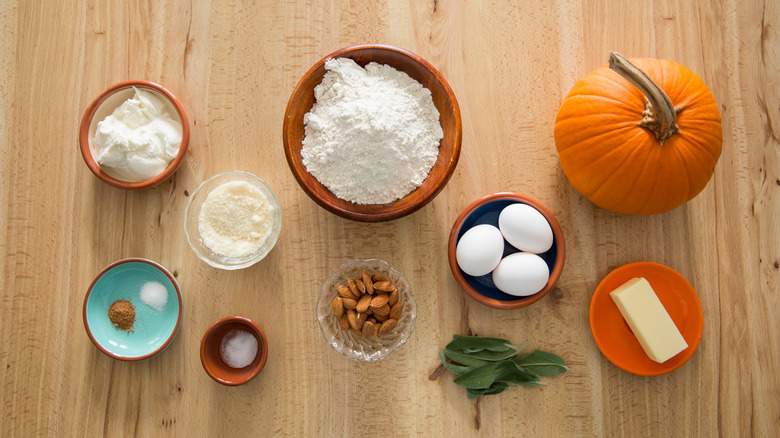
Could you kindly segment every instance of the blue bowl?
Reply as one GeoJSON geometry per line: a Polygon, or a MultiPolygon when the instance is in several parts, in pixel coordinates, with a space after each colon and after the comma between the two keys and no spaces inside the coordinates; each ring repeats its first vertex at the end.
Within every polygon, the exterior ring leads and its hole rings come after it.
{"type": "Polygon", "coordinates": [[[172,275],[162,266],[152,261],[139,258],[130,258],[117,261],[106,267],[92,282],[85,297],[83,315],[86,330],[91,340],[100,351],[113,358],[126,361],[142,360],[158,354],[172,342],[179,328],[182,314],[182,300],[180,288],[172,275]],[[108,310],[112,303],[121,299],[129,300],[135,307],[136,316],[133,331],[124,331],[113,325],[108,316],[108,310]],[[163,309],[158,310],[145,304],[140,297],[140,289],[147,281],[156,281],[165,286],[169,298],[163,309]]]}
{"type": "MultiPolygon", "coordinates": [[[[463,211],[456,221],[450,234],[448,250],[449,263],[455,279],[468,294],[481,303],[494,308],[509,309],[524,307],[534,303],[546,295],[554,286],[561,274],[563,267],[565,255],[565,250],[562,230],[556,219],[549,210],[537,201],[524,195],[509,192],[491,194],[476,200],[463,211]],[[516,203],[521,203],[529,205],[539,211],[549,223],[553,231],[553,245],[547,252],[538,255],[547,263],[550,273],[550,277],[544,288],[535,294],[525,297],[519,297],[504,293],[497,288],[493,282],[491,273],[481,276],[471,276],[462,271],[457,264],[456,255],[456,248],[458,242],[465,232],[477,225],[487,224],[498,227],[498,218],[502,210],[507,206],[516,203]]],[[[520,251],[504,240],[504,249],[502,258],[520,251]]]]}

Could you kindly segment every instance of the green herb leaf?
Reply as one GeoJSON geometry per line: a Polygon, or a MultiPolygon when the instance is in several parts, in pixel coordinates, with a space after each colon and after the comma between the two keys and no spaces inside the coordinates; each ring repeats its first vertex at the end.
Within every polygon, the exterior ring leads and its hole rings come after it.
{"type": "Polygon", "coordinates": [[[455,335],[453,340],[438,356],[447,369],[460,375],[453,380],[456,384],[466,387],[469,398],[501,393],[508,388],[513,388],[512,383],[526,387],[535,387],[547,384],[540,380],[540,377],[552,377],[568,370],[562,358],[554,354],[536,350],[529,354],[517,355],[517,353],[529,345],[530,340],[518,348],[505,339],[455,335]],[[448,364],[448,359],[454,362],[448,364]]]}
{"type": "Polygon", "coordinates": [[[461,375],[453,380],[458,385],[471,389],[487,389],[492,385],[499,373],[499,368],[505,366],[503,362],[493,362],[473,369],[461,375]]]}
{"type": "Polygon", "coordinates": [[[502,392],[508,388],[512,388],[514,387],[502,382],[496,382],[488,388],[482,389],[467,389],[468,398],[472,399],[480,396],[481,395],[488,395],[497,394],[502,392]]]}
{"type": "Polygon", "coordinates": [[[529,345],[530,345],[531,341],[529,340],[525,341],[519,348],[518,346],[518,351],[522,351],[523,350],[529,345]]]}
{"type": "Polygon", "coordinates": [[[445,347],[450,350],[454,350],[477,349],[482,350],[490,348],[493,351],[506,351],[511,349],[518,350],[508,340],[496,338],[469,336],[453,335],[453,340],[445,347]]]}
{"type": "Polygon", "coordinates": [[[513,383],[522,384],[534,381],[538,381],[539,377],[535,374],[520,368],[511,360],[504,360],[497,362],[492,362],[482,366],[473,369],[461,375],[454,380],[455,383],[470,389],[482,389],[489,388],[494,382],[505,381],[513,383]]]}
{"type": "Polygon", "coordinates": [[[516,356],[513,360],[517,365],[542,377],[553,377],[568,370],[562,358],[554,354],[538,350],[535,350],[529,354],[516,356]]]}
{"type": "Polygon", "coordinates": [[[546,383],[541,381],[537,379],[538,380],[534,380],[525,382],[515,382],[513,383],[517,383],[522,386],[531,388],[534,387],[541,386],[545,386],[548,384],[546,383]]]}
{"type": "Polygon", "coordinates": [[[512,358],[518,353],[516,347],[512,346],[511,350],[501,351],[494,351],[484,350],[470,354],[471,357],[487,361],[494,362],[512,358]]]}
{"type": "Polygon", "coordinates": [[[500,393],[509,388],[513,388],[513,386],[511,386],[504,382],[496,382],[491,385],[491,387],[486,390],[483,394],[484,395],[489,395],[496,394],[500,393]]]}
{"type": "Polygon", "coordinates": [[[472,367],[465,366],[461,366],[450,363],[448,363],[445,354],[445,350],[441,350],[439,354],[441,361],[445,368],[452,372],[460,375],[472,369],[472,367]]]}
{"type": "Polygon", "coordinates": [[[483,366],[489,362],[482,360],[472,357],[468,355],[458,351],[452,351],[448,349],[443,350],[443,354],[448,358],[459,364],[470,367],[476,367],[483,366]]]}
{"type": "Polygon", "coordinates": [[[510,360],[503,361],[495,380],[498,381],[506,381],[519,384],[524,385],[539,381],[539,376],[534,373],[521,368],[517,364],[510,360]]]}

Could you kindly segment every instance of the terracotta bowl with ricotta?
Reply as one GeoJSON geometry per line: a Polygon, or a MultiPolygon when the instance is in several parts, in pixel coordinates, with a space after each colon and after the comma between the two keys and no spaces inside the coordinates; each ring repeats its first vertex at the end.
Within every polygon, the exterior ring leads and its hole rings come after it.
{"type": "Polygon", "coordinates": [[[420,209],[433,199],[445,186],[457,165],[460,154],[462,131],[460,110],[454,93],[440,72],[420,56],[400,48],[386,45],[357,45],[338,50],[324,57],[306,72],[292,93],[286,109],[283,126],[283,139],[286,158],[293,175],[304,192],[320,206],[335,214],[355,221],[370,222],[388,221],[408,215],[420,209]],[[427,177],[420,186],[401,198],[391,202],[379,204],[359,204],[339,198],[309,172],[303,162],[302,151],[305,134],[304,117],[312,108],[315,102],[314,88],[321,83],[326,73],[325,63],[332,58],[349,58],[362,67],[372,62],[387,65],[408,75],[430,91],[433,103],[439,113],[439,120],[443,133],[439,146],[437,158],[427,177]]]}
{"type": "Polygon", "coordinates": [[[88,167],[97,178],[109,185],[118,188],[128,190],[140,190],[156,186],[172,176],[181,165],[188,147],[190,134],[188,118],[183,105],[170,91],[155,83],[143,80],[129,80],[112,85],[97,96],[86,109],[80,125],[79,134],[79,147],[84,160],[88,167]],[[132,181],[128,178],[121,175],[115,170],[101,165],[97,159],[97,149],[94,142],[98,124],[112,114],[117,107],[127,100],[133,97],[136,89],[150,92],[164,103],[164,108],[174,122],[180,123],[181,131],[181,143],[175,156],[162,171],[151,177],[132,181]]]}

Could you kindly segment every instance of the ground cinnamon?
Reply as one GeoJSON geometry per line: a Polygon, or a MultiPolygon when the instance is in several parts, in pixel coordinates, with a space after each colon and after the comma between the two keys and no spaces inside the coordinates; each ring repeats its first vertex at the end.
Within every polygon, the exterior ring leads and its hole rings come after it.
{"type": "Polygon", "coordinates": [[[108,316],[113,325],[124,331],[128,331],[129,332],[134,331],[135,309],[133,305],[128,300],[120,299],[111,304],[108,311],[108,316]]]}

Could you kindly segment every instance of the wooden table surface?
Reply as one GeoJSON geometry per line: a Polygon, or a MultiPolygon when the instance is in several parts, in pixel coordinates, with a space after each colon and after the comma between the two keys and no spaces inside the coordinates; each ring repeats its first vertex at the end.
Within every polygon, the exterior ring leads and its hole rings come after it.
{"type": "Polygon", "coordinates": [[[780,1],[522,1],[250,1],[56,2],[7,0],[0,3],[0,347],[1,436],[272,436],[780,436],[780,326],[776,317],[780,302],[780,1]],[[312,64],[335,49],[359,43],[387,43],[421,54],[442,72],[458,96],[463,118],[462,158],[450,182],[432,203],[412,215],[386,224],[355,223],[326,212],[304,194],[288,169],[282,147],[282,118],[287,101],[298,80],[312,64]],[[667,58],[685,64],[706,81],[720,106],[723,119],[723,152],[711,182],[697,198],[670,213],[647,217],[621,215],[597,208],[572,188],[561,171],[553,139],[553,124],[560,102],[577,79],[606,62],[610,49],[631,57],[667,58]],[[555,291],[531,307],[508,311],[486,308],[465,295],[451,275],[446,258],[447,234],[460,211],[474,199],[496,191],[516,191],[537,198],[557,216],[566,237],[566,265],[555,291]],[[596,285],[613,268],[642,259],[665,264],[680,272],[697,290],[704,312],[704,333],[698,350],[682,368],[660,377],[639,377],[619,370],[600,353],[589,331],[588,306],[596,285]],[[103,185],[86,167],[77,149],[77,127],[90,100],[110,85],[129,78],[160,82],[182,100],[189,113],[192,137],[185,161],[174,177],[155,189],[131,193],[103,185]],[[145,257],[161,263],[176,275],[184,296],[184,317],[179,335],[164,353],[138,364],[114,361],[97,350],[86,336],[82,319],[83,298],[92,279],[107,264],[126,257],[145,257]],[[413,337],[397,353],[380,363],[356,363],[329,348],[315,320],[315,301],[323,279],[346,259],[380,257],[405,273],[416,292],[420,311],[413,337]],[[268,181],[280,198],[284,218],[280,240],[267,258],[251,268],[233,272],[217,270],[200,261],[187,245],[182,223],[188,193],[211,174],[232,169],[249,171],[268,181]],[[454,335],[470,331],[532,344],[563,357],[571,369],[542,388],[514,390],[473,401],[447,374],[431,377],[439,364],[437,353],[454,335]],[[211,322],[234,313],[254,319],[264,328],[270,343],[268,363],[258,378],[241,387],[222,387],[204,374],[198,354],[201,337],[211,322]]]}

